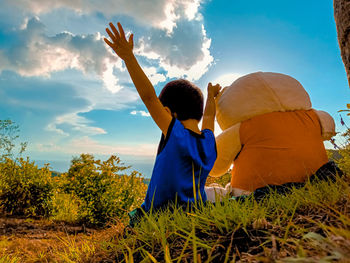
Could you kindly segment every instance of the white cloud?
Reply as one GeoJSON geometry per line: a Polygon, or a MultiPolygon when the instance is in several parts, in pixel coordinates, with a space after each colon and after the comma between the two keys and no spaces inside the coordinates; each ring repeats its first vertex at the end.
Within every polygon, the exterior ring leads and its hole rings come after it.
{"type": "Polygon", "coordinates": [[[98,127],[91,126],[91,121],[83,117],[78,115],[81,111],[77,112],[75,112],[62,115],[56,117],[54,121],[47,126],[47,130],[50,131],[54,131],[66,136],[70,134],[65,132],[61,129],[57,128],[58,125],[65,124],[71,125],[73,128],[73,130],[81,132],[82,134],[95,135],[100,134],[104,134],[108,133],[103,129],[98,127]]]}
{"type": "Polygon", "coordinates": [[[64,136],[68,136],[70,135],[66,132],[65,132],[61,129],[57,128],[57,123],[53,122],[51,123],[49,123],[46,128],[47,131],[54,132],[60,135],[64,136]]]}
{"type": "MultiPolygon", "coordinates": [[[[18,9],[18,13],[23,14],[24,23],[17,29],[12,32],[13,40],[11,46],[0,50],[0,70],[12,70],[25,77],[40,77],[51,78],[55,72],[61,72],[71,68],[85,73],[85,82],[76,82],[72,79],[64,80],[76,88],[77,96],[91,103],[90,104],[52,118],[46,129],[65,136],[70,135],[69,128],[87,135],[107,133],[101,128],[95,127],[85,118],[78,114],[98,109],[115,110],[129,107],[139,99],[135,89],[129,86],[130,80],[121,61],[103,41],[103,36],[99,33],[79,35],[65,31],[58,34],[48,35],[48,31],[38,17],[46,13],[46,21],[53,10],[58,9],[63,12],[67,9],[73,10],[79,14],[91,16],[102,13],[105,17],[114,18],[119,15],[131,17],[136,23],[132,25],[132,31],[145,33],[142,35],[136,35],[135,39],[142,40],[135,43],[135,51],[146,60],[144,70],[154,85],[164,81],[168,78],[176,78],[183,77],[193,81],[198,80],[208,69],[213,61],[210,51],[211,40],[207,36],[203,24],[203,20],[199,10],[202,0],[107,0],[102,2],[93,0],[16,0],[4,0],[4,4],[18,9]],[[104,85],[105,90],[101,88],[101,80],[104,85]]],[[[136,113],[146,117],[148,113],[140,111],[136,113]]],[[[69,25],[69,19],[63,23],[69,25]]]]}
{"type": "Polygon", "coordinates": [[[124,146],[108,145],[104,145],[97,142],[88,137],[82,137],[84,138],[72,140],[71,144],[72,148],[71,150],[75,153],[89,153],[109,155],[110,154],[117,153],[123,155],[148,156],[154,156],[156,152],[157,145],[153,144],[128,145],[124,146]]]}
{"type": "Polygon", "coordinates": [[[123,88],[122,86],[118,85],[118,80],[114,74],[113,75],[114,65],[111,63],[109,63],[109,59],[106,59],[105,64],[106,69],[102,74],[102,78],[106,88],[113,93],[117,93],[119,91],[123,88]]]}
{"type": "Polygon", "coordinates": [[[150,80],[153,85],[155,85],[159,83],[159,82],[163,82],[167,79],[166,78],[163,74],[157,73],[157,69],[154,67],[143,67],[143,69],[145,73],[150,80]]]}
{"type": "Polygon", "coordinates": [[[191,20],[196,19],[198,15],[198,11],[201,1],[197,0],[132,0],[104,0],[103,2],[94,0],[29,0],[31,1],[25,0],[4,0],[8,4],[14,6],[26,12],[38,15],[45,13],[49,13],[56,9],[64,8],[73,10],[79,14],[88,14],[101,13],[110,18],[116,15],[126,15],[132,17],[141,24],[158,28],[164,29],[170,34],[175,26],[176,28],[176,21],[182,17],[186,17],[186,19],[191,20]]]}
{"type": "Polygon", "coordinates": [[[60,152],[64,149],[62,147],[54,143],[49,143],[45,144],[41,143],[36,144],[36,147],[33,148],[37,150],[40,152],[60,152]]]}
{"type": "Polygon", "coordinates": [[[142,110],[138,111],[134,110],[135,111],[131,111],[130,114],[133,115],[139,115],[145,117],[149,117],[151,116],[150,113],[143,111],[142,110]]]}
{"type": "MultiPolygon", "coordinates": [[[[107,0],[102,3],[94,0],[54,0],[50,1],[42,0],[22,0],[14,1],[6,0],[6,4],[14,6],[27,12],[27,15],[49,13],[56,9],[63,8],[74,10],[78,13],[94,15],[98,12],[110,17],[118,15],[126,15],[141,23],[134,24],[133,28],[142,26],[146,35],[136,35],[134,39],[142,39],[138,53],[150,59],[158,59],[159,66],[167,72],[166,76],[159,74],[150,77],[152,82],[163,81],[164,77],[175,78],[183,77],[193,81],[198,80],[208,69],[214,60],[209,51],[212,42],[207,36],[203,25],[202,16],[198,11],[202,0],[140,0],[136,1],[122,0],[107,0]]],[[[32,56],[25,60],[41,67],[35,66],[30,69],[26,67],[20,70],[22,75],[48,75],[53,71],[57,71],[71,67],[87,72],[95,71],[101,76],[106,88],[112,92],[117,92],[121,88],[117,78],[113,74],[113,66],[108,65],[113,63],[115,67],[121,69],[121,63],[108,47],[106,53],[106,47],[102,42],[101,35],[97,34],[87,35],[75,35],[65,32],[53,37],[42,37],[42,41],[31,42],[26,48],[31,47],[30,52],[32,56]],[[80,51],[77,47],[78,45],[84,48],[80,51]],[[51,61],[50,65],[46,61],[51,61]]],[[[24,24],[22,28],[24,32],[29,27],[24,24]]],[[[37,30],[42,33],[44,28],[37,30]]],[[[31,24],[32,19],[26,24],[31,24]]],[[[127,30],[129,25],[124,25],[127,30]]]]}
{"type": "Polygon", "coordinates": [[[156,154],[157,144],[148,144],[126,145],[108,145],[102,144],[94,140],[87,136],[83,136],[83,137],[76,139],[71,140],[69,143],[69,147],[66,145],[59,146],[59,145],[51,143],[43,144],[37,144],[36,149],[41,152],[51,152],[53,151],[58,152],[62,152],[66,154],[77,154],[86,153],[106,155],[116,154],[121,155],[141,156],[148,157],[152,157],[156,154]]]}
{"type": "Polygon", "coordinates": [[[102,36],[98,33],[87,35],[74,35],[68,32],[63,32],[54,36],[47,36],[45,33],[45,27],[38,18],[31,18],[21,29],[17,31],[18,39],[16,44],[4,50],[0,54],[1,69],[13,70],[23,76],[29,77],[36,76],[50,77],[53,72],[62,71],[66,69],[76,69],[81,71],[86,74],[94,74],[104,81],[106,88],[112,92],[116,92],[121,88],[118,85],[118,80],[113,74],[113,67],[121,68],[121,61],[107,49],[103,41],[102,36]]]}
{"type": "Polygon", "coordinates": [[[139,47],[136,51],[136,53],[149,59],[155,59],[159,61],[159,66],[165,70],[168,78],[185,78],[191,81],[197,80],[206,73],[208,69],[213,62],[213,58],[210,53],[211,40],[206,36],[206,32],[201,21],[190,21],[184,20],[179,22],[171,35],[169,35],[163,31],[155,29],[148,38],[140,38],[139,47]]]}

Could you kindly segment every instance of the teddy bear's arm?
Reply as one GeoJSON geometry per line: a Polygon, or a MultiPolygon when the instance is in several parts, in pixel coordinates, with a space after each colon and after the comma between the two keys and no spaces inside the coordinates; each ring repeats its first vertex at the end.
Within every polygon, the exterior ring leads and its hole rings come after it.
{"type": "Polygon", "coordinates": [[[334,136],[336,135],[335,128],[335,123],[331,115],[326,112],[317,110],[314,110],[316,113],[320,121],[322,132],[323,141],[324,140],[329,140],[334,136]]]}
{"type": "Polygon", "coordinates": [[[216,137],[217,153],[217,158],[213,168],[210,173],[210,176],[219,177],[226,173],[232,164],[235,158],[241,149],[241,145],[239,133],[240,123],[239,123],[226,130],[216,137]]]}

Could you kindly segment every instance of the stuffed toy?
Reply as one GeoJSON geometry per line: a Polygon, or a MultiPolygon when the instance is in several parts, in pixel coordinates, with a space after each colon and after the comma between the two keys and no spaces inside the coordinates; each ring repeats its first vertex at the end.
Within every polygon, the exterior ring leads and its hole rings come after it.
{"type": "Polygon", "coordinates": [[[283,74],[266,72],[257,72],[242,77],[233,82],[230,86],[225,87],[217,99],[217,120],[222,130],[221,134],[216,137],[217,149],[217,159],[211,172],[211,176],[220,176],[224,174],[232,167],[231,183],[224,188],[216,187],[207,187],[206,192],[209,200],[215,200],[215,194],[223,195],[230,193],[235,196],[246,194],[266,185],[279,185],[290,182],[303,182],[323,165],[329,161],[322,141],[331,139],[335,134],[335,124],[333,118],[326,112],[313,109],[308,94],[300,83],[292,77],[283,74]]]}

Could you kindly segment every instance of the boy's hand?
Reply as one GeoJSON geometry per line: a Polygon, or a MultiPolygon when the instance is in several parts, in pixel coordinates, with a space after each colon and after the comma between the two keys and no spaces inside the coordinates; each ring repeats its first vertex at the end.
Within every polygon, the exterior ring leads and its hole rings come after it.
{"type": "Polygon", "coordinates": [[[109,23],[112,32],[107,28],[106,27],[106,32],[107,32],[112,41],[111,43],[107,38],[104,38],[104,40],[115,52],[119,57],[125,61],[129,58],[133,57],[133,34],[130,35],[128,40],[126,39],[125,34],[123,28],[119,22],[118,21],[118,25],[119,33],[118,31],[113,24],[114,23],[109,23]]]}
{"type": "Polygon", "coordinates": [[[208,96],[212,96],[214,98],[220,93],[221,87],[219,84],[216,84],[214,87],[211,82],[210,84],[209,82],[207,90],[208,92],[208,96]]]}
{"type": "Polygon", "coordinates": [[[213,86],[211,82],[210,84],[209,82],[207,90],[208,92],[207,100],[203,116],[202,126],[202,130],[207,129],[212,130],[210,131],[214,132],[214,123],[216,111],[215,102],[215,97],[219,95],[221,87],[219,84],[217,84],[213,86]]]}
{"type": "Polygon", "coordinates": [[[141,98],[148,110],[153,119],[158,126],[162,131],[165,137],[172,119],[172,117],[167,111],[158,98],[152,84],[140,66],[138,62],[133,53],[133,35],[132,33],[127,41],[124,31],[120,23],[118,23],[118,31],[115,27],[111,22],[109,25],[111,29],[106,28],[106,32],[107,32],[112,42],[104,37],[104,40],[115,52],[120,58],[124,60],[126,67],[135,86],[141,98]]]}

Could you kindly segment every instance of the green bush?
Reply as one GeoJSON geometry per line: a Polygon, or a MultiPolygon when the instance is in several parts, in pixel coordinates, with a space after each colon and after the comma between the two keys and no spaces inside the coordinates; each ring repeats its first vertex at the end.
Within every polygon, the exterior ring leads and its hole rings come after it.
{"type": "Polygon", "coordinates": [[[65,193],[75,195],[78,200],[78,218],[80,222],[85,223],[89,225],[102,226],[109,222],[116,217],[123,217],[130,210],[141,204],[145,195],[146,187],[139,173],[133,172],[129,175],[118,173],[130,168],[122,165],[120,160],[117,156],[112,156],[106,161],[95,160],[93,156],[88,154],[83,154],[78,158],[73,159],[69,171],[61,177],[63,181],[61,186],[65,193]]]}
{"type": "Polygon", "coordinates": [[[8,158],[15,159],[15,157],[14,150],[18,150],[17,156],[19,157],[25,150],[27,146],[27,143],[25,142],[18,143],[17,140],[19,137],[19,126],[14,122],[8,119],[6,120],[0,120],[0,161],[5,161],[7,157],[8,158]]]}
{"type": "Polygon", "coordinates": [[[52,215],[50,218],[55,221],[61,221],[70,223],[74,223],[78,221],[78,210],[79,204],[78,199],[74,194],[70,194],[62,193],[57,188],[56,191],[52,199],[52,204],[53,208],[52,215]]]}
{"type": "Polygon", "coordinates": [[[0,162],[0,206],[2,211],[11,215],[30,216],[46,216],[50,215],[52,208],[51,200],[53,193],[53,184],[50,171],[48,167],[39,168],[34,162],[30,162],[28,158],[26,160],[22,158],[15,160],[7,158],[2,162],[0,162]]]}

